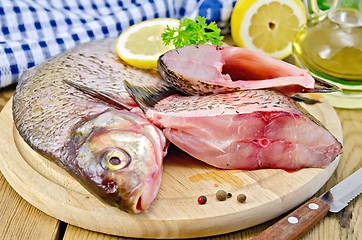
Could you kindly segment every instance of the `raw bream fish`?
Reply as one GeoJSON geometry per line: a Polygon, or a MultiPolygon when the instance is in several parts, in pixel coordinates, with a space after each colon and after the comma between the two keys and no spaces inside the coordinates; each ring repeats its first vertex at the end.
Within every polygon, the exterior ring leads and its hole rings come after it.
{"type": "Polygon", "coordinates": [[[329,84],[318,79],[319,86],[315,86],[315,79],[305,70],[297,67],[284,61],[246,49],[232,46],[198,45],[190,45],[168,51],[159,58],[158,63],[158,69],[164,80],[172,87],[188,95],[203,95],[213,93],[221,93],[244,90],[274,88],[288,95],[292,95],[297,92],[327,92],[339,90],[336,86],[329,84]]]}
{"type": "Polygon", "coordinates": [[[120,110],[98,99],[83,93],[67,84],[62,80],[71,80],[106,91],[115,98],[135,107],[136,105],[123,86],[122,79],[127,79],[133,82],[151,81],[159,81],[159,74],[155,71],[142,71],[129,66],[119,60],[113,49],[115,39],[108,39],[84,44],[71,50],[27,71],[22,77],[21,81],[18,85],[13,98],[13,116],[16,127],[23,138],[31,147],[55,162],[62,167],[94,195],[108,204],[118,207],[126,211],[136,213],[147,209],[157,194],[161,181],[163,158],[166,154],[168,143],[161,131],[146,119],[134,113],[124,110],[120,110]]]}
{"type": "MultiPolygon", "coordinates": [[[[230,93],[200,96],[196,95],[190,96],[172,95],[158,102],[151,107],[144,105],[142,101],[140,103],[148,119],[161,128],[167,139],[193,157],[218,168],[227,169],[250,169],[269,168],[296,169],[308,167],[327,167],[342,151],[342,146],[336,139],[318,120],[307,114],[292,100],[282,93],[272,90],[247,90],[230,93]]],[[[137,101],[139,89],[128,86],[130,92],[137,101]]]]}
{"type": "Polygon", "coordinates": [[[160,186],[162,167],[162,160],[166,153],[168,144],[165,135],[178,146],[191,155],[214,166],[232,168],[254,169],[260,167],[280,167],[290,169],[306,166],[326,166],[341,150],[341,146],[329,132],[309,119],[286,96],[270,90],[256,90],[208,96],[185,96],[173,95],[157,103],[154,108],[144,108],[148,120],[126,90],[123,81],[127,81],[135,86],[147,89],[164,81],[157,71],[136,69],[121,61],[113,48],[115,38],[83,44],[23,73],[13,98],[13,116],[16,127],[22,137],[31,147],[61,166],[94,195],[105,202],[130,212],[139,212],[147,209],[156,195],[160,186]],[[111,104],[96,97],[84,93],[76,88],[69,86],[68,82],[74,82],[105,93],[112,99],[111,104]],[[273,159],[265,154],[267,150],[275,154],[279,151],[285,153],[281,159],[279,154],[273,159]],[[269,165],[255,164],[265,158],[269,165]],[[313,132],[308,135],[301,130],[300,126],[313,132]],[[164,134],[149,121],[150,120],[163,129],[164,134]],[[128,104],[133,111],[122,109],[128,104]],[[312,156],[301,156],[301,152],[312,156]],[[115,101],[123,104],[114,105],[115,101]]]}

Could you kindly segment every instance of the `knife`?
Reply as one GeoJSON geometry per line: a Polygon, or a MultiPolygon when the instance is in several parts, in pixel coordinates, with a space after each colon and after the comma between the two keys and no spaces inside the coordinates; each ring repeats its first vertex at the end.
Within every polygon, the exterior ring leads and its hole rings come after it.
{"type": "Polygon", "coordinates": [[[321,219],[325,217],[328,211],[335,213],[338,212],[348,205],[348,203],[362,192],[362,168],[361,168],[326,192],[319,197],[314,197],[304,204],[265,230],[254,238],[252,240],[267,239],[288,239],[288,240],[301,238],[301,237],[318,223],[321,219]]]}

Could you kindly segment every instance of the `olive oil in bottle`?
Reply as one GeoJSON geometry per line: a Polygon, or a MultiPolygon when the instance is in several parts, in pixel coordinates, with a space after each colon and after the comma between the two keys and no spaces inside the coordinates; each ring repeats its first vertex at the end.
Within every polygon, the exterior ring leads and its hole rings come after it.
{"type": "Polygon", "coordinates": [[[307,11],[309,14],[306,24],[300,28],[295,37],[292,44],[293,48],[293,57],[296,64],[301,67],[309,70],[312,75],[323,80],[329,81],[342,89],[343,91],[324,95],[333,106],[345,108],[362,108],[362,0],[334,0],[331,9],[323,12],[319,9],[316,0],[305,0],[307,11]]]}
{"type": "Polygon", "coordinates": [[[323,74],[328,78],[330,76],[332,80],[343,82],[347,84],[353,84],[354,81],[361,82],[361,91],[362,89],[362,27],[343,27],[326,17],[324,20],[308,28],[301,29],[297,34],[293,43],[294,52],[293,53],[297,63],[307,68],[316,75],[323,74]]]}

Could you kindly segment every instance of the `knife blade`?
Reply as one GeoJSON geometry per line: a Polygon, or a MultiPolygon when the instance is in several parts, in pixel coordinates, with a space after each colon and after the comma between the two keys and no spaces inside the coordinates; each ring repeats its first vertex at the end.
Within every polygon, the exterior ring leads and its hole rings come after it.
{"type": "Polygon", "coordinates": [[[319,197],[314,197],[292,212],[255,237],[253,240],[266,239],[286,239],[290,240],[294,239],[298,239],[316,225],[319,221],[325,217],[328,211],[336,213],[346,207],[350,201],[359,195],[362,191],[362,167],[348,177],[337,184],[319,197]]]}

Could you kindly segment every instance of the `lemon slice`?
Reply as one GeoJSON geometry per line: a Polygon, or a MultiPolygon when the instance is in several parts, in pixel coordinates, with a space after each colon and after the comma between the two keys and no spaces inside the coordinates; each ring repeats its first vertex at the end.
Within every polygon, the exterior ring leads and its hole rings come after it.
{"type": "Polygon", "coordinates": [[[162,41],[161,36],[167,26],[173,28],[179,26],[179,19],[163,18],[155,18],[157,19],[148,20],[134,24],[121,33],[116,42],[115,47],[116,51],[120,58],[129,64],[136,67],[146,69],[157,68],[157,61],[160,55],[174,48],[173,44],[167,45],[166,47],[162,41]]]}
{"type": "Polygon", "coordinates": [[[292,53],[292,40],[300,26],[306,22],[306,12],[301,0],[239,0],[235,6],[231,18],[231,33],[233,40],[237,46],[243,47],[248,49],[267,54],[276,58],[283,59],[292,53]]]}

